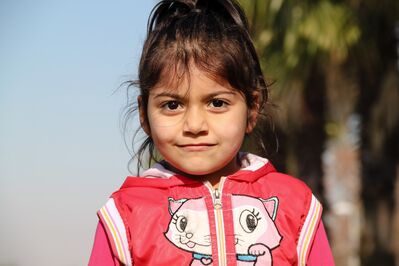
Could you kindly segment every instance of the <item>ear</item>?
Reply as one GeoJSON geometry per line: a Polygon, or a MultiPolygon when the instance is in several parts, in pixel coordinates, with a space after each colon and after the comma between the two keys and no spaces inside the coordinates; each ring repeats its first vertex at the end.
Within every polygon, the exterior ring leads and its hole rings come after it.
{"type": "Polygon", "coordinates": [[[246,129],[246,133],[248,134],[252,132],[256,125],[260,104],[259,91],[255,91],[254,93],[253,91],[253,99],[254,103],[252,107],[253,108],[248,109],[247,125],[246,129]]]}
{"type": "Polygon", "coordinates": [[[169,210],[170,215],[173,216],[173,215],[183,204],[183,203],[187,201],[187,199],[174,200],[173,198],[168,198],[169,204],[168,208],[169,210]]]}
{"type": "Polygon", "coordinates": [[[144,109],[147,107],[144,107],[142,97],[140,94],[137,98],[139,113],[139,117],[141,126],[146,134],[150,136],[151,134],[150,128],[147,117],[147,110],[144,109]]]}
{"type": "Polygon", "coordinates": [[[265,208],[274,222],[275,219],[277,214],[278,204],[278,198],[276,197],[271,197],[271,198],[264,200],[265,199],[260,199],[265,207],[265,208]]]}

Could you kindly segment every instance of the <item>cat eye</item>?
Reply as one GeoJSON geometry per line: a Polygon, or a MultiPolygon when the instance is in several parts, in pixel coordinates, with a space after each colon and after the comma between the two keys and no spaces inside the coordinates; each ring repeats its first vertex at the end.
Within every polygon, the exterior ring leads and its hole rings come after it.
{"type": "Polygon", "coordinates": [[[187,224],[187,218],[183,216],[179,216],[176,222],[176,227],[179,232],[184,232],[186,228],[187,224]]]}
{"type": "Polygon", "coordinates": [[[256,228],[260,219],[260,217],[258,217],[259,213],[255,213],[255,210],[252,211],[252,212],[248,210],[245,210],[241,213],[239,221],[241,226],[245,232],[250,233],[252,233],[256,228]]]}

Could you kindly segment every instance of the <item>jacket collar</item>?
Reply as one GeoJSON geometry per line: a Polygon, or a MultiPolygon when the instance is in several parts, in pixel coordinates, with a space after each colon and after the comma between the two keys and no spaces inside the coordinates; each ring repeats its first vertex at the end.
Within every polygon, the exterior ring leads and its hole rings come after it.
{"type": "MultiPolygon", "coordinates": [[[[139,177],[128,176],[122,187],[123,188],[134,186],[144,186],[165,187],[194,184],[202,184],[202,183],[175,173],[165,168],[165,167],[161,162],[155,164],[147,170],[139,177]]],[[[247,182],[252,182],[265,175],[271,172],[275,172],[274,168],[271,164],[268,159],[249,153],[244,153],[240,152],[238,155],[242,168],[235,173],[226,178],[247,182]]]]}
{"type": "Polygon", "coordinates": [[[228,176],[228,178],[240,181],[249,182],[254,182],[259,178],[269,173],[277,171],[275,169],[268,159],[249,153],[240,153],[239,155],[240,157],[242,168],[238,171],[232,175],[228,176]]]}

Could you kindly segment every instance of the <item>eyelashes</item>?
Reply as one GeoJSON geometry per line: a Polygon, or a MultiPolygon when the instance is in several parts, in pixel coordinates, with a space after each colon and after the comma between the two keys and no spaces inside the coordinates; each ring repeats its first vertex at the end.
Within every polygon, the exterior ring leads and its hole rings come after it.
{"type": "Polygon", "coordinates": [[[175,214],[172,216],[172,221],[170,221],[174,224],[176,224],[177,221],[179,217],[179,215],[175,214]]]}
{"type": "Polygon", "coordinates": [[[218,98],[214,98],[216,99],[212,99],[209,103],[208,106],[212,107],[213,108],[221,108],[226,107],[230,104],[226,101],[218,98]]]}
{"type": "Polygon", "coordinates": [[[182,233],[185,232],[188,223],[188,219],[183,215],[177,216],[179,215],[174,215],[172,218],[172,222],[178,231],[182,233]]]}
{"type": "Polygon", "coordinates": [[[160,106],[161,106],[162,109],[169,111],[173,111],[178,110],[178,109],[183,107],[181,102],[174,100],[169,100],[171,101],[162,102],[160,106]]]}
{"type": "MultiPolygon", "coordinates": [[[[160,103],[159,105],[162,110],[166,112],[176,113],[177,112],[182,111],[185,109],[186,105],[182,102],[178,100],[168,100],[160,103]]],[[[230,105],[231,105],[229,101],[225,99],[217,98],[212,98],[212,99],[207,102],[206,101],[206,106],[209,110],[214,111],[219,111],[225,109],[230,105]]]]}
{"type": "Polygon", "coordinates": [[[251,213],[256,217],[258,221],[262,218],[260,216],[259,218],[260,212],[255,211],[255,209],[253,209],[251,213]]]}
{"type": "Polygon", "coordinates": [[[245,232],[250,233],[254,232],[258,225],[259,220],[261,220],[261,217],[259,217],[260,213],[254,209],[250,210],[246,209],[242,211],[240,215],[239,222],[242,228],[245,232]]]}

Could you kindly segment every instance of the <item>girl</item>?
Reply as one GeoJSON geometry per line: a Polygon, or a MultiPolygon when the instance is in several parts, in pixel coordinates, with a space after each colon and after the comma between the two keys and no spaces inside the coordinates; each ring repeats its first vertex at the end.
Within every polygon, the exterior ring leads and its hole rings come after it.
{"type": "Polygon", "coordinates": [[[254,130],[258,117],[264,110],[268,90],[261,71],[258,58],[248,33],[248,26],[244,13],[234,0],[166,0],[160,2],[154,9],[148,25],[148,35],[144,45],[139,68],[139,79],[137,84],[140,89],[138,100],[139,115],[142,128],[148,136],[139,150],[138,157],[140,165],[147,147],[150,161],[155,160],[155,151],[164,158],[138,177],[128,177],[120,189],[114,193],[98,214],[100,220],[89,265],[334,265],[321,218],[322,207],[305,184],[294,178],[277,172],[268,160],[252,154],[239,152],[245,137],[254,130]]]}

